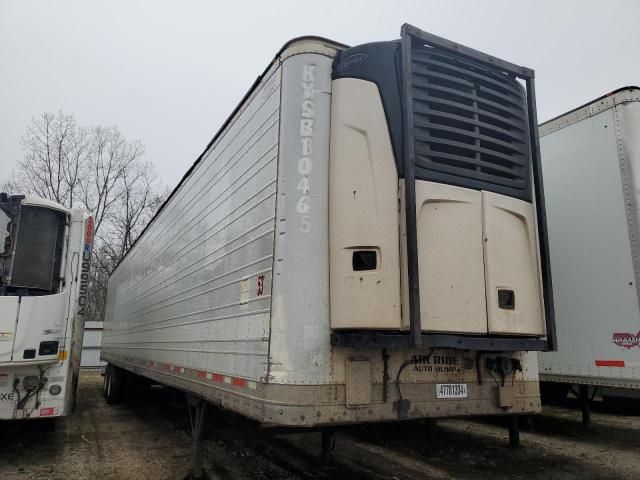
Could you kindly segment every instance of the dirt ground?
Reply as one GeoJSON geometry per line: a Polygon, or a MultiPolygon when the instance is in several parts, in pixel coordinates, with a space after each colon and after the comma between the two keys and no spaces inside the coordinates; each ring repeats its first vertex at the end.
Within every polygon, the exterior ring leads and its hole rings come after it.
{"type": "MultiPolygon", "coordinates": [[[[319,462],[320,435],[316,433],[273,435],[236,416],[212,410],[209,416],[205,464],[211,478],[234,479],[383,479],[394,480],[429,479],[638,479],[640,470],[640,412],[596,410],[593,415],[593,426],[586,428],[581,425],[579,411],[570,408],[550,407],[537,417],[532,430],[521,433],[522,445],[520,449],[508,449],[506,428],[500,419],[486,420],[451,419],[438,421],[428,438],[425,423],[417,422],[346,428],[337,433],[334,464],[328,468],[319,462]],[[427,448],[427,439],[432,437],[431,448],[427,448]]],[[[0,480],[50,479],[182,479],[187,475],[191,454],[188,415],[168,389],[153,388],[137,399],[115,406],[107,405],[101,395],[102,378],[97,373],[82,373],[78,409],[74,416],[58,420],[56,431],[47,431],[37,422],[26,424],[2,424],[0,432],[0,480]]]]}

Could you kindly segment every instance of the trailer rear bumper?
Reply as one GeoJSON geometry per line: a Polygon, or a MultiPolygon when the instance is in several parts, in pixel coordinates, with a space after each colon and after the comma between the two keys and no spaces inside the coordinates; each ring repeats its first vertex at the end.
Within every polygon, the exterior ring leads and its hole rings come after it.
{"type": "MultiPolygon", "coordinates": [[[[270,386],[269,390],[278,391],[279,395],[289,398],[287,402],[271,399],[264,404],[264,418],[262,422],[265,426],[286,426],[309,427],[360,423],[381,422],[429,418],[487,415],[517,415],[538,413],[541,407],[537,382],[515,382],[513,386],[516,393],[513,398],[512,407],[504,408],[499,407],[498,386],[492,382],[483,385],[468,384],[469,397],[465,399],[437,399],[435,393],[438,385],[434,383],[416,384],[401,384],[403,398],[410,402],[406,415],[401,415],[398,410],[397,393],[390,394],[387,402],[382,401],[383,385],[373,385],[373,400],[371,404],[348,407],[344,401],[345,385],[334,386],[338,397],[343,401],[333,404],[303,404],[305,399],[301,398],[299,404],[293,403],[298,395],[292,393],[297,386],[270,386]]],[[[310,386],[305,388],[309,390],[305,396],[311,396],[315,393],[310,386]]]]}
{"type": "Polygon", "coordinates": [[[299,427],[304,428],[337,425],[457,416],[535,414],[541,410],[539,387],[538,381],[508,381],[504,387],[496,380],[487,377],[482,383],[466,382],[467,398],[437,399],[436,391],[438,384],[434,382],[372,384],[368,403],[348,405],[349,393],[345,384],[303,385],[237,381],[201,375],[199,371],[130,359],[116,358],[103,354],[104,359],[110,363],[163,384],[173,387],[202,398],[221,408],[236,412],[255,420],[268,427],[299,427]],[[400,394],[407,403],[399,404],[400,394]],[[501,408],[500,402],[510,404],[501,408]]]}

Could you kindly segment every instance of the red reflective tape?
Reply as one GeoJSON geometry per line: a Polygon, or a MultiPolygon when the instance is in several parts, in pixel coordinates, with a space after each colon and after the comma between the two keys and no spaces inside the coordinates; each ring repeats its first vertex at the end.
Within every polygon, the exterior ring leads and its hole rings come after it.
{"type": "Polygon", "coordinates": [[[625,362],[622,360],[595,360],[595,365],[599,367],[625,367],[625,362]]]}
{"type": "Polygon", "coordinates": [[[246,380],[241,378],[234,378],[236,377],[232,378],[232,384],[235,386],[245,387],[246,385],[246,380]]]}
{"type": "Polygon", "coordinates": [[[53,407],[50,407],[46,408],[41,408],[40,411],[40,416],[49,416],[54,415],[54,409],[53,407]]]}
{"type": "Polygon", "coordinates": [[[206,378],[206,372],[202,371],[198,371],[197,376],[200,378],[206,378]]]}
{"type": "Polygon", "coordinates": [[[213,374],[213,380],[217,382],[223,382],[224,380],[224,376],[220,374],[213,374]]]}

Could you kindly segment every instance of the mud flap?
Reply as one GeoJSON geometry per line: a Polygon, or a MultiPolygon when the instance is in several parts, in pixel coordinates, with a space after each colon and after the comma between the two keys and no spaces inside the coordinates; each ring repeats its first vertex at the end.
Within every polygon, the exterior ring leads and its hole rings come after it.
{"type": "Polygon", "coordinates": [[[407,399],[399,399],[393,403],[393,411],[397,412],[398,418],[400,419],[404,419],[408,418],[411,402],[407,399]]]}

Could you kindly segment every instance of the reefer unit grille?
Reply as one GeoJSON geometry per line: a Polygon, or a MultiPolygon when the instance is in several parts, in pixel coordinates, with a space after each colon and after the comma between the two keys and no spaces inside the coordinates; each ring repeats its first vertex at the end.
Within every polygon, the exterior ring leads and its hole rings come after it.
{"type": "Polygon", "coordinates": [[[48,208],[21,206],[16,243],[14,247],[14,256],[11,274],[11,285],[15,287],[30,288],[48,291],[55,291],[56,282],[59,277],[65,226],[65,214],[48,208]]]}
{"type": "Polygon", "coordinates": [[[411,49],[411,93],[413,112],[413,134],[416,178],[491,191],[530,200],[530,180],[529,143],[525,91],[513,76],[431,47],[418,44],[411,49]]]}

